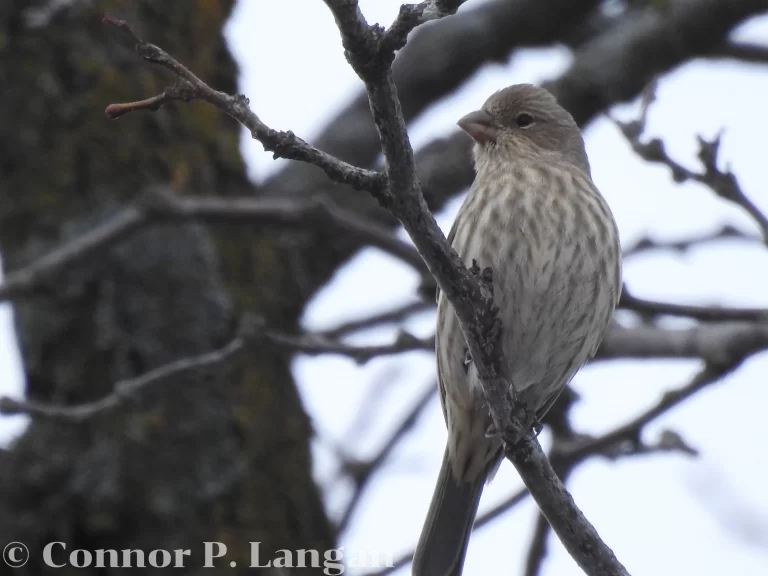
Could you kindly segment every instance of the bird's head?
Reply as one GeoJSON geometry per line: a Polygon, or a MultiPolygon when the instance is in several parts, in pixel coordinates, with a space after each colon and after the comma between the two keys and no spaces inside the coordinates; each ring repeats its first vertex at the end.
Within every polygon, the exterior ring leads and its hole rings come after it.
{"type": "Polygon", "coordinates": [[[589,174],[589,164],[580,130],[571,115],[559,105],[552,94],[546,90],[529,84],[518,84],[503,89],[490,96],[479,110],[469,113],[458,121],[458,126],[476,141],[474,152],[477,166],[494,157],[511,162],[533,158],[550,158],[556,161],[564,161],[575,165],[589,174]]]}

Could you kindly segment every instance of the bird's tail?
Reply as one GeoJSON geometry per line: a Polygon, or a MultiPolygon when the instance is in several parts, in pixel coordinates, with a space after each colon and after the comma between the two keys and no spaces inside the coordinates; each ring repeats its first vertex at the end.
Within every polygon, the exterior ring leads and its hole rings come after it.
{"type": "Polygon", "coordinates": [[[413,559],[413,576],[457,576],[461,575],[470,534],[486,478],[485,474],[470,482],[457,482],[453,475],[447,449],[446,449],[437,483],[424,526],[413,559]]]}

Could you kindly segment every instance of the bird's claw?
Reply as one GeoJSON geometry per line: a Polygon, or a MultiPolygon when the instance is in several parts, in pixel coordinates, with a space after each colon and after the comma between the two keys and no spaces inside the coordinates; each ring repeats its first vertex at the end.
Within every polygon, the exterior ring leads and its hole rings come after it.
{"type": "Polygon", "coordinates": [[[462,364],[463,364],[464,371],[466,374],[469,370],[469,366],[472,364],[473,360],[471,355],[468,349],[465,349],[465,353],[462,364]]]}

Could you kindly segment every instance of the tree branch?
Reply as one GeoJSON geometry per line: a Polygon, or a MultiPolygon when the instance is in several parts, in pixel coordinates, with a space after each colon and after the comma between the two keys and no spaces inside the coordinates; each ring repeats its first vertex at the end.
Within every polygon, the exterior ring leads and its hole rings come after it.
{"type": "Polygon", "coordinates": [[[718,196],[743,208],[756,222],[762,231],[764,242],[768,245],[768,218],[744,193],[734,173],[729,170],[723,171],[717,167],[722,131],[711,141],[698,136],[699,150],[698,156],[704,168],[702,172],[695,172],[678,163],[669,156],[661,139],[654,138],[644,143],[641,138],[645,130],[648,110],[655,98],[655,83],[651,83],[643,93],[641,114],[638,119],[630,122],[622,122],[612,117],[612,119],[637,154],[648,162],[662,164],[670,169],[674,181],[678,183],[694,181],[705,185],[718,196]]]}
{"type": "Polygon", "coordinates": [[[158,193],[148,199],[122,211],[105,223],[60,247],[25,267],[8,275],[0,286],[0,302],[33,293],[40,288],[56,273],[67,267],[81,263],[146,227],[163,223],[197,221],[213,224],[255,225],[285,227],[331,225],[360,238],[362,242],[376,247],[410,265],[423,276],[427,270],[416,249],[399,239],[386,227],[343,209],[320,197],[304,200],[287,200],[244,198],[179,198],[170,194],[158,193]]]}
{"type": "Polygon", "coordinates": [[[324,0],[332,12],[340,29],[347,59],[365,84],[384,155],[390,186],[391,199],[383,203],[401,222],[422,255],[433,276],[455,310],[481,381],[495,427],[502,433],[507,456],[513,463],[555,531],[578,564],[589,574],[628,574],[580,511],[558,478],[537,440],[521,423],[514,420],[513,405],[505,372],[506,364],[499,340],[490,273],[485,274],[485,281],[478,283],[448,244],[426,206],[415,173],[413,155],[391,73],[386,61],[382,62],[375,48],[378,41],[377,30],[369,28],[356,4],[338,0],[324,0]]]}
{"type": "Polygon", "coordinates": [[[424,338],[418,338],[405,331],[400,331],[395,341],[391,344],[374,345],[366,346],[348,344],[326,337],[322,334],[312,333],[296,336],[285,334],[278,331],[267,329],[264,333],[265,338],[274,344],[293,351],[311,355],[332,354],[345,356],[355,360],[358,364],[364,364],[373,358],[413,351],[434,351],[434,337],[424,338]]]}
{"type": "Polygon", "coordinates": [[[124,32],[136,45],[136,52],[148,62],[159,65],[171,71],[178,79],[160,95],[137,102],[110,104],[104,112],[112,120],[128,113],[143,110],[155,111],[165,103],[176,100],[186,102],[195,99],[206,100],[236,120],[250,131],[252,137],[262,143],[266,151],[273,152],[275,157],[298,160],[312,164],[322,169],[331,180],[348,185],[356,189],[364,189],[373,194],[386,195],[386,180],[383,174],[353,166],[310,145],[290,132],[280,132],[267,127],[250,108],[248,99],[243,95],[230,95],[213,89],[178,61],[156,45],[144,41],[133,32],[127,22],[105,14],[103,22],[124,32]]]}
{"type": "MultiPolygon", "coordinates": [[[[602,445],[596,442],[594,446],[603,446],[602,451],[594,451],[584,455],[580,460],[572,462],[574,467],[584,462],[587,458],[600,456],[613,459],[643,455],[674,452],[682,452],[688,455],[696,455],[695,451],[682,441],[675,433],[665,432],[657,444],[635,443],[631,448],[625,443],[619,446],[602,445]]],[[[473,524],[473,530],[477,530],[489,524],[509,511],[522,502],[531,494],[524,487],[478,517],[473,524]]],[[[369,573],[364,576],[386,576],[409,564],[415,551],[411,550],[395,559],[392,565],[373,573],[369,573]]],[[[553,450],[551,456],[552,462],[557,462],[558,466],[566,464],[559,450],[553,450]]]]}
{"type": "MultiPolygon", "coordinates": [[[[718,364],[729,363],[733,357],[744,357],[768,350],[768,326],[763,322],[725,322],[699,325],[689,329],[664,329],[649,325],[626,327],[616,323],[609,329],[593,360],[600,361],[623,359],[646,359],[655,358],[700,359],[709,363],[718,364]]],[[[364,363],[375,357],[414,351],[434,351],[434,337],[418,338],[402,330],[392,344],[362,346],[340,342],[333,332],[308,333],[301,335],[291,335],[268,329],[264,329],[263,336],[273,344],[298,352],[311,355],[332,354],[346,356],[360,363],[364,363]]]]}
{"type": "Polygon", "coordinates": [[[730,321],[738,321],[765,322],[768,318],[768,310],[760,308],[730,308],[687,305],[646,300],[635,297],[625,288],[622,292],[619,308],[633,311],[643,316],[650,317],[665,315],[685,317],[703,321],[717,322],[730,321]]]}
{"type": "Polygon", "coordinates": [[[631,15],[584,44],[574,54],[573,62],[567,71],[553,82],[544,84],[557,98],[560,104],[570,112],[579,125],[584,125],[615,103],[629,101],[638,95],[653,79],[692,58],[709,54],[715,47],[723,43],[732,29],[747,18],[764,12],[766,8],[764,0],[667,0],[663,3],[649,2],[643,10],[633,10],[631,15]]]}
{"type": "Polygon", "coordinates": [[[712,232],[675,240],[669,240],[663,241],[655,240],[647,236],[641,238],[623,248],[623,257],[625,261],[631,257],[644,254],[653,251],[661,251],[665,250],[683,253],[700,246],[725,240],[735,240],[750,243],[762,243],[762,239],[755,235],[746,233],[730,225],[725,225],[712,232]]]}
{"type": "MultiPolygon", "coordinates": [[[[645,426],[678,405],[708,386],[719,381],[738,366],[742,359],[736,358],[729,364],[719,366],[708,364],[686,385],[680,388],[666,392],[657,403],[630,421],[597,438],[582,438],[568,445],[563,445],[558,448],[557,458],[569,462],[575,462],[596,454],[612,455],[621,449],[622,444],[628,443],[632,452],[637,454],[638,448],[642,454],[648,451],[643,449],[641,436],[645,426]]],[[[682,446],[687,447],[684,443],[676,441],[671,443],[669,437],[665,443],[663,436],[658,446],[662,448],[678,449],[682,446]]]]}
{"type": "Polygon", "coordinates": [[[358,332],[388,324],[402,321],[413,314],[433,309],[435,306],[434,302],[420,301],[416,301],[393,309],[370,316],[355,320],[347,321],[329,329],[323,330],[320,334],[326,338],[337,339],[358,332]]]}
{"type": "Polygon", "coordinates": [[[728,364],[734,358],[742,358],[768,349],[768,325],[764,322],[727,322],[714,324],[706,324],[683,330],[669,330],[651,326],[642,326],[626,328],[616,324],[609,330],[597,352],[594,361],[627,358],[697,358],[716,365],[728,364]]]}
{"type": "Polygon", "coordinates": [[[242,331],[226,345],[218,350],[181,359],[152,370],[136,378],[117,382],[114,386],[112,393],[96,401],[73,406],[67,406],[19,400],[8,397],[0,397],[0,414],[7,415],[27,414],[31,416],[76,423],[80,423],[118,408],[135,399],[148,387],[188,373],[209,369],[228,362],[245,347],[249,335],[242,331]]]}
{"type": "Polygon", "coordinates": [[[384,464],[394,450],[400,443],[407,433],[411,431],[419,417],[430,401],[437,394],[437,385],[433,384],[424,390],[424,392],[413,405],[405,417],[389,436],[376,455],[365,462],[345,460],[344,467],[350,474],[354,483],[354,491],[337,525],[337,530],[339,534],[345,531],[373,475],[382,468],[384,464]]]}
{"type": "Polygon", "coordinates": [[[768,64],[768,46],[759,44],[740,42],[729,42],[716,47],[708,56],[714,59],[728,59],[746,63],[757,64],[768,64]]]}
{"type": "Polygon", "coordinates": [[[454,14],[465,0],[426,0],[418,4],[402,4],[398,16],[391,26],[384,32],[378,46],[380,56],[388,58],[406,45],[408,35],[417,27],[426,22],[454,14]]]}

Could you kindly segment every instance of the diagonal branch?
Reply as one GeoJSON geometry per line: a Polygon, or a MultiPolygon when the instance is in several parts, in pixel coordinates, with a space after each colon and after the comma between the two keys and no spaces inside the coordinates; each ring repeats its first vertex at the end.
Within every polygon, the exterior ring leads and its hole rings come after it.
{"type": "Polygon", "coordinates": [[[104,110],[109,119],[115,119],[128,113],[143,110],[155,111],[165,103],[176,100],[186,102],[195,99],[205,100],[223,111],[249,130],[253,138],[261,142],[266,150],[274,153],[275,158],[286,158],[310,163],[322,169],[331,180],[349,185],[356,189],[364,189],[372,193],[386,195],[386,177],[377,172],[353,166],[310,145],[290,132],[280,132],[267,127],[250,108],[248,99],[242,95],[230,95],[213,89],[178,61],[156,45],[144,41],[133,32],[127,22],[105,14],[103,22],[124,32],[136,45],[137,52],[143,59],[168,69],[177,77],[177,81],[161,94],[138,102],[111,104],[104,110]]]}
{"type": "Polygon", "coordinates": [[[435,305],[434,302],[416,301],[408,304],[370,316],[355,320],[348,321],[331,328],[322,331],[321,334],[327,338],[337,339],[354,333],[392,323],[402,321],[414,314],[434,309],[435,305]]]}
{"type": "Polygon", "coordinates": [[[705,185],[718,196],[743,208],[760,227],[765,243],[768,244],[768,218],[751,199],[747,197],[734,173],[727,169],[723,172],[718,165],[722,131],[711,141],[698,136],[699,150],[698,157],[704,169],[699,172],[691,170],[672,159],[666,151],[663,141],[658,138],[653,138],[647,142],[640,140],[645,130],[648,110],[655,98],[655,83],[651,83],[643,93],[641,114],[638,119],[630,122],[622,122],[614,118],[613,120],[639,157],[649,162],[667,166],[671,171],[673,180],[678,183],[693,181],[705,185]]]}
{"type": "MultiPolygon", "coordinates": [[[[683,442],[676,434],[667,432],[657,444],[634,443],[633,447],[615,446],[609,445],[600,452],[596,451],[588,453],[581,460],[570,462],[564,460],[558,450],[552,450],[551,459],[559,466],[570,465],[574,467],[592,457],[605,457],[613,459],[672,452],[683,453],[689,455],[696,455],[694,451],[683,442]]],[[[531,494],[524,488],[511,495],[478,517],[473,525],[473,531],[486,526],[521,503],[531,494]]],[[[408,565],[415,551],[411,550],[394,559],[391,565],[379,571],[368,573],[364,576],[386,576],[408,565]]]]}
{"type": "MultiPolygon", "coordinates": [[[[733,371],[741,362],[741,358],[734,358],[731,363],[719,366],[709,364],[696,374],[688,384],[677,389],[666,392],[657,403],[630,421],[597,438],[581,438],[568,445],[562,445],[558,449],[556,457],[567,462],[577,462],[595,454],[616,454],[616,450],[624,443],[628,443],[634,447],[642,444],[641,437],[643,431],[647,425],[705,388],[720,381],[726,375],[733,371]]],[[[666,444],[663,439],[660,444],[663,448],[666,444]]]]}
{"type": "Polygon", "coordinates": [[[346,462],[345,466],[351,474],[354,485],[354,491],[337,525],[337,532],[340,534],[345,531],[372,477],[383,465],[408,432],[410,432],[421,414],[437,392],[437,386],[434,384],[425,389],[401,422],[389,436],[383,445],[374,457],[364,462],[346,462]]]}
{"type": "Polygon", "coordinates": [[[403,4],[396,19],[390,27],[384,32],[378,45],[378,51],[382,57],[389,58],[397,51],[405,46],[409,34],[417,27],[426,22],[454,14],[465,0],[426,0],[417,4],[403,4]]]}
{"type": "Polygon", "coordinates": [[[31,416],[76,423],[81,423],[99,415],[107,413],[123,406],[127,403],[138,398],[144,389],[183,375],[213,368],[228,362],[244,349],[250,336],[245,324],[238,335],[222,348],[206,353],[181,359],[152,370],[136,378],[117,382],[114,386],[112,393],[96,401],[74,406],[69,406],[18,400],[8,397],[0,397],[0,414],[5,415],[27,414],[31,416]]]}
{"type": "Polygon", "coordinates": [[[536,438],[514,421],[508,381],[504,374],[506,364],[500,343],[490,275],[486,273],[480,284],[448,244],[427,208],[415,173],[413,155],[390,69],[382,64],[376,51],[377,31],[368,27],[356,4],[340,0],[324,0],[332,12],[340,29],[347,59],[365,84],[387,167],[391,197],[384,205],[401,221],[456,313],[480,378],[495,427],[502,432],[506,446],[505,453],[515,466],[532,495],[571,555],[588,574],[628,574],[575,504],[557,476],[536,438]],[[497,336],[491,335],[494,327],[497,336]]]}

